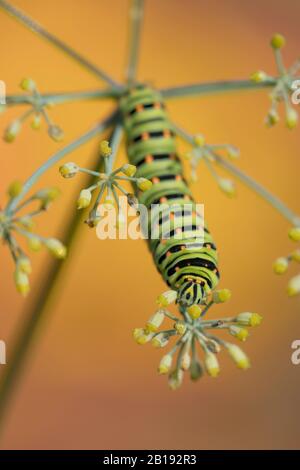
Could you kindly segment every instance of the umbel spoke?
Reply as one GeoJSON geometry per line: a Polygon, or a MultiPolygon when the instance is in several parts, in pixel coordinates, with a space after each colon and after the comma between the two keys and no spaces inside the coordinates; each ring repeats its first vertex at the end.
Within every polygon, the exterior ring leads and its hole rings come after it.
{"type": "Polygon", "coordinates": [[[130,25],[129,44],[128,63],[126,73],[126,79],[129,85],[133,84],[135,80],[136,76],[140,43],[143,15],[144,4],[144,0],[132,0],[132,4],[130,10],[130,25]]]}
{"type": "Polygon", "coordinates": [[[117,87],[121,86],[101,69],[96,66],[86,59],[80,54],[73,49],[58,38],[48,31],[42,26],[19,9],[4,0],[0,0],[0,7],[13,17],[21,22],[25,26],[35,33],[39,35],[53,45],[73,59],[96,76],[112,86],[117,87]]]}

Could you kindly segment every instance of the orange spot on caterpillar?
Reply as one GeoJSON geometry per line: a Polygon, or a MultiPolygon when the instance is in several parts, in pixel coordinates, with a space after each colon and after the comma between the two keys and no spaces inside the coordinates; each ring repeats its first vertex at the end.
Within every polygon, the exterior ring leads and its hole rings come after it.
{"type": "Polygon", "coordinates": [[[147,163],[151,163],[153,160],[153,156],[150,154],[145,157],[145,162],[147,163]]]}
{"type": "Polygon", "coordinates": [[[163,131],[163,134],[164,138],[169,138],[171,135],[170,130],[167,129],[163,131]]]}
{"type": "Polygon", "coordinates": [[[152,183],[155,184],[159,183],[160,181],[161,180],[157,177],[153,177],[155,178],[152,178],[152,183]]]}
{"type": "Polygon", "coordinates": [[[157,103],[154,103],[153,108],[157,110],[160,109],[161,109],[161,104],[159,102],[155,102],[157,103]]]}
{"type": "Polygon", "coordinates": [[[144,108],[143,104],[138,104],[135,109],[136,109],[136,112],[140,112],[144,110],[144,108]]]}
{"type": "Polygon", "coordinates": [[[149,133],[148,132],[144,132],[143,134],[142,132],[142,140],[145,141],[149,139],[149,133]]]}
{"type": "Polygon", "coordinates": [[[167,198],[165,197],[161,197],[160,199],[160,203],[165,203],[167,200],[167,198]]]}

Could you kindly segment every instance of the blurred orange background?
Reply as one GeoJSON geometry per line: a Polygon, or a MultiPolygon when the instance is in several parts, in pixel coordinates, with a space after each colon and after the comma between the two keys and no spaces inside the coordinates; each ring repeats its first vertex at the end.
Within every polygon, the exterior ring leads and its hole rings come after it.
{"type": "MultiPolygon", "coordinates": [[[[204,378],[196,384],[187,380],[178,392],[169,391],[165,378],[157,376],[156,369],[161,353],[148,346],[141,347],[132,342],[131,329],[144,324],[155,308],[155,297],[166,288],[157,273],[144,241],[101,241],[85,225],[66,267],[58,295],[39,331],[9,409],[2,444],[4,449],[168,449],[299,448],[299,402],[300,368],[291,364],[291,342],[300,338],[299,298],[289,299],[285,293],[288,278],[295,272],[277,279],[270,266],[277,256],[288,254],[294,247],[287,237],[289,223],[240,183],[237,198],[231,201],[221,194],[205,168],[201,166],[199,183],[194,185],[194,193],[205,205],[205,216],[219,249],[222,286],[231,288],[233,297],[229,304],[217,307],[211,314],[217,317],[245,311],[258,311],[264,315],[263,325],[253,332],[245,347],[253,366],[245,373],[238,370],[224,353],[221,358],[222,372],[218,379],[204,378]]],[[[289,39],[283,55],[288,66],[298,57],[300,5],[297,0],[242,2],[235,0],[202,2],[194,0],[153,0],[147,1],[138,78],[159,87],[214,80],[245,78],[259,68],[276,75],[274,60],[268,41],[274,32],[281,32],[289,39]]],[[[230,142],[241,149],[240,167],[282,198],[294,211],[299,211],[299,130],[289,132],[282,122],[270,131],[262,124],[270,102],[266,90],[176,100],[169,100],[171,118],[193,132],[202,132],[210,143],[230,142]]],[[[123,0],[15,0],[15,4],[116,78],[122,81],[127,48],[128,2],[123,0]]],[[[68,58],[0,11],[1,39],[1,80],[6,81],[8,94],[19,93],[18,84],[23,77],[32,76],[42,92],[88,89],[104,86],[68,58]]],[[[13,146],[0,142],[1,174],[1,205],[5,202],[5,189],[11,180],[26,178],[61,145],[51,142],[45,132],[34,132],[26,125],[13,146]]],[[[50,259],[46,253],[34,255],[33,292],[25,302],[15,291],[12,277],[13,265],[6,247],[1,247],[0,339],[7,341],[7,359],[9,363],[15,330],[21,327],[25,314],[50,259]]],[[[67,181],[60,179],[56,167],[40,180],[37,187],[56,185],[63,191],[60,201],[52,206],[49,212],[39,218],[38,231],[46,236],[58,235],[75,206],[79,179],[67,181]]],[[[54,120],[64,128],[67,143],[113,108],[109,100],[55,106],[50,112],[54,120]]],[[[88,165],[96,149],[97,139],[64,159],[88,165]]],[[[22,111],[15,107],[1,116],[1,130],[22,111]]],[[[126,161],[123,148],[118,160],[126,161]]]]}

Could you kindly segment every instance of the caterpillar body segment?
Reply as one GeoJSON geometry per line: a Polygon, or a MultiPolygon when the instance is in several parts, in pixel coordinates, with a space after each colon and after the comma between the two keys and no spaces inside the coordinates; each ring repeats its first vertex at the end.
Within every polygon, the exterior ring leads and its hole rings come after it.
{"type": "Polygon", "coordinates": [[[197,212],[197,207],[183,174],[183,168],[177,153],[174,131],[168,117],[161,95],[156,91],[147,87],[138,87],[133,89],[121,99],[121,109],[127,141],[127,152],[130,163],[137,167],[136,176],[146,178],[152,181],[152,187],[144,192],[136,190],[139,203],[145,205],[148,211],[151,209],[151,218],[149,217],[149,228],[156,230],[155,236],[149,236],[148,243],[156,265],[164,280],[170,287],[178,292],[177,301],[183,306],[189,306],[203,302],[208,294],[217,286],[219,279],[217,252],[212,238],[204,223],[204,233],[200,222],[203,216],[197,212]]]}

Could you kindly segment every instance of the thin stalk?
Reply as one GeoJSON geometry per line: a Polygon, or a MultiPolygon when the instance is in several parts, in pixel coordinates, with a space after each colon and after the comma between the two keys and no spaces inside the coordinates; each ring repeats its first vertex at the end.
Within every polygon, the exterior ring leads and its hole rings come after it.
{"type": "Polygon", "coordinates": [[[111,174],[113,169],[114,163],[122,140],[123,134],[123,128],[121,124],[122,123],[117,123],[113,133],[111,137],[110,144],[112,151],[111,155],[108,157],[107,162],[107,174],[111,174]]]}
{"type": "Polygon", "coordinates": [[[274,78],[260,83],[256,83],[250,80],[239,80],[221,81],[213,82],[199,83],[183,86],[179,86],[161,89],[160,91],[165,99],[186,97],[193,96],[198,96],[205,95],[228,92],[236,91],[249,90],[256,90],[273,87],[277,84],[277,78],[274,78]]]}
{"type": "Polygon", "coordinates": [[[0,0],[0,7],[7,13],[12,16],[19,21],[26,27],[41,37],[73,59],[83,67],[99,78],[103,80],[110,85],[115,87],[119,87],[120,85],[102,70],[83,57],[82,55],[77,52],[58,38],[48,31],[42,26],[37,22],[31,18],[22,11],[9,3],[5,0],[0,0]]]}
{"type": "Polygon", "coordinates": [[[220,165],[252,190],[261,197],[267,202],[276,210],[287,220],[294,226],[300,226],[300,217],[296,214],[277,197],[270,192],[266,189],[259,183],[236,167],[231,163],[225,160],[218,155],[215,155],[216,163],[220,165]]]}
{"type": "MultiPolygon", "coordinates": [[[[64,222],[65,231],[60,238],[68,248],[69,255],[66,261],[52,260],[50,265],[42,279],[39,283],[39,287],[33,300],[28,306],[28,311],[23,324],[16,337],[9,362],[3,370],[3,374],[0,383],[0,429],[3,429],[5,414],[18,380],[23,369],[34,340],[39,329],[49,313],[49,306],[53,304],[59,283],[62,276],[68,265],[69,259],[71,261],[75,243],[78,239],[79,229],[82,225],[84,214],[80,211],[76,211],[75,206],[73,211],[67,210],[64,222]]],[[[94,171],[101,171],[102,167],[102,161],[98,156],[94,165],[94,171]]],[[[95,176],[90,176],[87,180],[87,184],[92,184],[95,180],[95,176]]]]}
{"type": "MultiPolygon", "coordinates": [[[[40,105],[44,106],[50,103],[53,104],[59,104],[71,102],[75,102],[85,100],[94,100],[98,99],[111,98],[115,99],[119,98],[121,94],[121,90],[118,88],[112,88],[114,87],[101,90],[83,91],[53,93],[41,94],[38,101],[40,105]]],[[[37,102],[36,98],[31,95],[24,95],[21,94],[17,95],[10,95],[6,96],[6,105],[10,106],[22,104],[29,104],[33,105],[37,102]]]]}
{"type": "Polygon", "coordinates": [[[69,144],[61,149],[57,152],[51,157],[40,167],[36,170],[24,184],[21,193],[15,198],[10,201],[6,208],[6,212],[10,213],[15,210],[19,203],[28,192],[31,188],[36,182],[45,172],[59,161],[68,154],[87,142],[95,136],[98,135],[110,126],[116,117],[116,112],[114,112],[101,122],[96,125],[90,130],[74,140],[69,144]]]}
{"type": "Polygon", "coordinates": [[[130,25],[129,46],[128,63],[126,73],[126,79],[129,86],[131,86],[135,81],[137,69],[138,57],[140,45],[140,39],[142,27],[143,12],[144,6],[144,0],[132,0],[132,4],[130,10],[130,25]]]}
{"type": "MultiPolygon", "coordinates": [[[[217,154],[213,153],[216,163],[221,166],[237,178],[272,206],[276,210],[287,220],[293,225],[300,226],[300,217],[296,214],[277,197],[270,192],[266,189],[259,183],[236,167],[231,163],[221,157],[217,154]]],[[[174,124],[173,127],[178,136],[189,143],[190,145],[194,145],[194,141],[193,136],[188,133],[180,127],[174,124]]]]}

